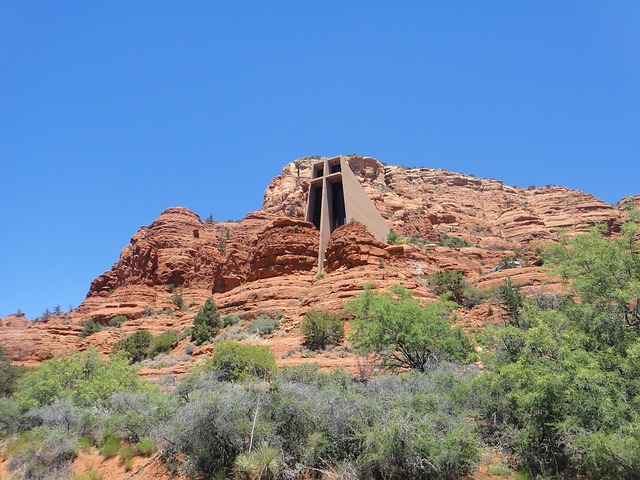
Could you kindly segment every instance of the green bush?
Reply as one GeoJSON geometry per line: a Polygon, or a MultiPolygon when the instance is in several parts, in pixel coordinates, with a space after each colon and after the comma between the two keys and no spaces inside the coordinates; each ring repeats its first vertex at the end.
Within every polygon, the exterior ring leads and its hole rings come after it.
{"type": "Polygon", "coordinates": [[[230,314],[222,318],[222,327],[225,328],[229,326],[235,325],[241,321],[241,319],[238,315],[230,314]]]}
{"type": "Polygon", "coordinates": [[[14,442],[14,446],[8,466],[9,471],[21,471],[21,479],[67,478],[71,462],[76,455],[77,444],[75,438],[70,437],[63,429],[46,426],[37,426],[24,433],[14,442]]]}
{"type": "Polygon", "coordinates": [[[103,479],[103,475],[100,471],[94,470],[92,467],[91,469],[81,474],[73,476],[73,480],[101,480],[103,479]]]}
{"type": "Polygon", "coordinates": [[[250,324],[248,329],[248,333],[257,335],[261,337],[272,332],[280,324],[279,320],[272,318],[265,314],[261,314],[253,320],[250,324]]]}
{"type": "Polygon", "coordinates": [[[184,302],[181,291],[177,291],[173,294],[172,299],[172,301],[176,307],[177,307],[182,310],[185,307],[184,302]]]}
{"type": "Polygon", "coordinates": [[[347,309],[355,315],[353,326],[355,331],[350,340],[360,354],[374,354],[384,367],[395,369],[409,368],[424,372],[435,367],[443,360],[465,360],[469,349],[468,339],[459,328],[452,327],[446,316],[455,304],[443,301],[430,302],[422,306],[412,296],[411,292],[397,284],[393,289],[393,293],[379,293],[368,286],[363,293],[347,304],[347,309]]]}
{"type": "Polygon", "coordinates": [[[83,331],[78,335],[83,338],[103,330],[103,326],[95,321],[91,318],[89,318],[79,323],[83,327],[83,331]]]}
{"type": "Polygon", "coordinates": [[[452,236],[442,233],[439,244],[440,246],[450,248],[459,248],[468,247],[472,245],[470,243],[458,237],[452,236]]]}
{"type": "Polygon", "coordinates": [[[219,332],[219,313],[217,307],[212,299],[208,298],[203,306],[199,311],[194,318],[191,339],[197,345],[201,345],[211,340],[219,332]]]}
{"type": "Polygon", "coordinates": [[[114,317],[109,321],[108,325],[111,327],[118,327],[123,323],[129,320],[125,315],[119,315],[115,317],[114,317]]]}
{"type": "Polygon", "coordinates": [[[117,342],[114,346],[112,350],[114,352],[122,351],[127,355],[132,363],[141,361],[148,357],[151,346],[154,339],[150,332],[146,330],[140,330],[117,342]]]}
{"type": "Polygon", "coordinates": [[[399,244],[404,243],[400,237],[394,230],[390,230],[387,236],[387,243],[392,245],[395,244],[399,244]]]}
{"type": "Polygon", "coordinates": [[[148,456],[152,454],[155,447],[155,443],[150,439],[144,439],[135,444],[136,451],[138,455],[143,456],[148,456]]]}
{"type": "Polygon", "coordinates": [[[275,360],[268,346],[257,346],[224,341],[217,344],[214,349],[211,357],[206,364],[207,368],[219,371],[222,379],[234,381],[243,379],[247,377],[255,377],[265,379],[270,377],[276,370],[275,360]]]}
{"type": "Polygon", "coordinates": [[[313,310],[306,313],[301,325],[301,332],[304,338],[304,344],[314,350],[318,350],[325,349],[328,344],[338,344],[344,339],[344,323],[340,317],[336,315],[330,315],[325,312],[320,312],[313,310]]]}
{"type": "Polygon", "coordinates": [[[272,480],[278,477],[280,469],[280,463],[279,461],[280,453],[276,448],[270,447],[267,443],[263,443],[257,448],[251,452],[242,453],[235,458],[234,465],[234,472],[237,478],[245,480],[272,480]]]}
{"type": "Polygon", "coordinates": [[[136,450],[135,447],[129,444],[123,444],[118,450],[117,454],[123,463],[127,460],[131,460],[134,456],[136,454],[136,450]]]}
{"type": "Polygon", "coordinates": [[[522,328],[526,328],[527,324],[522,314],[522,310],[525,304],[525,298],[521,291],[519,286],[512,285],[510,276],[507,276],[498,289],[498,295],[502,304],[507,312],[507,320],[509,324],[522,328]]]}
{"type": "Polygon", "coordinates": [[[56,358],[42,362],[36,370],[26,372],[18,381],[14,396],[20,406],[25,410],[54,403],[57,399],[68,399],[75,405],[82,406],[103,404],[114,394],[121,391],[136,392],[150,391],[154,388],[138,376],[135,369],[130,366],[127,358],[122,355],[113,355],[109,361],[104,360],[94,349],[82,352],[75,352],[65,357],[56,358]]]}
{"type": "Polygon", "coordinates": [[[426,276],[427,283],[433,292],[439,296],[444,294],[448,294],[452,300],[458,304],[470,308],[482,302],[484,297],[467,279],[461,272],[453,270],[442,270],[426,276]]]}
{"type": "Polygon", "coordinates": [[[531,478],[596,478],[617,479],[638,478],[640,474],[640,418],[638,407],[640,388],[640,259],[638,244],[640,225],[626,222],[620,235],[610,237],[606,228],[598,227],[587,233],[549,245],[545,257],[545,265],[555,265],[558,273],[571,280],[572,295],[552,306],[529,304],[508,278],[500,289],[500,296],[508,311],[510,325],[488,336],[486,348],[491,351],[475,390],[481,398],[480,403],[488,436],[501,439],[512,452],[519,465],[532,473],[531,478]]]}
{"type": "Polygon", "coordinates": [[[177,346],[179,337],[177,333],[173,331],[165,331],[157,336],[153,337],[149,348],[148,357],[152,358],[161,353],[166,353],[170,352],[177,346]]]}
{"type": "Polygon", "coordinates": [[[10,360],[5,357],[4,349],[0,346],[0,397],[9,396],[15,391],[17,381],[26,370],[22,367],[12,365],[10,360]]]}
{"type": "Polygon", "coordinates": [[[122,461],[125,472],[129,472],[133,467],[133,458],[126,458],[122,460],[122,461]]]}
{"type": "Polygon", "coordinates": [[[119,452],[121,448],[121,441],[119,438],[109,435],[107,435],[103,440],[100,450],[101,454],[106,458],[115,457],[119,452]]]}

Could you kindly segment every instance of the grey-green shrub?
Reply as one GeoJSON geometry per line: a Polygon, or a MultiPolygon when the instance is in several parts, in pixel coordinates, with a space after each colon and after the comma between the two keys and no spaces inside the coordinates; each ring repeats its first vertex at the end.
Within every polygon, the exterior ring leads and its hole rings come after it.
{"type": "Polygon", "coordinates": [[[280,323],[278,319],[273,319],[265,314],[261,314],[253,320],[250,324],[248,329],[248,333],[255,334],[259,336],[263,336],[271,333],[274,329],[278,327],[280,323]]]}

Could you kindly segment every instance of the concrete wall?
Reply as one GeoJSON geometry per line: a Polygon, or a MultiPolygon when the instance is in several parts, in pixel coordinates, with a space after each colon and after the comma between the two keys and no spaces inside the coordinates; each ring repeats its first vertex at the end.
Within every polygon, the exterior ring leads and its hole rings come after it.
{"type": "Polygon", "coordinates": [[[346,217],[346,222],[353,220],[363,223],[374,237],[382,242],[386,242],[390,229],[372,201],[367,195],[359,181],[351,169],[346,159],[342,157],[335,157],[321,161],[314,165],[307,204],[306,221],[313,222],[314,209],[321,208],[318,268],[320,273],[324,268],[325,253],[332,230],[331,219],[332,210],[331,200],[331,184],[341,182],[343,189],[346,217]],[[315,197],[314,190],[318,188],[322,188],[322,193],[320,205],[315,205],[314,201],[315,197]],[[332,168],[340,170],[332,173],[332,168]]]}

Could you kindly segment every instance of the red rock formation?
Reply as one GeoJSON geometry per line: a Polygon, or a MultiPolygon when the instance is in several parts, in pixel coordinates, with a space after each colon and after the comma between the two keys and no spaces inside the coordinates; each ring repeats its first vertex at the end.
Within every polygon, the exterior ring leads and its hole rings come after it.
{"type": "MultiPolygon", "coordinates": [[[[284,314],[284,336],[297,335],[297,323],[304,313],[313,308],[337,312],[368,283],[383,289],[399,283],[414,291],[418,298],[434,299],[423,276],[444,269],[458,269],[483,291],[499,285],[507,274],[527,291],[561,288],[542,267],[534,267],[536,240],[555,238],[559,227],[573,235],[596,223],[604,223],[615,233],[624,217],[619,207],[609,205],[585,193],[560,187],[528,188],[506,187],[502,182],[434,169],[387,166],[372,158],[353,156],[349,162],[365,190],[395,231],[416,244],[386,245],[375,240],[361,224],[353,223],[337,229],[328,243],[326,275],[316,277],[318,233],[312,225],[303,221],[311,167],[317,159],[305,158],[286,165],[280,175],[272,180],[266,191],[262,210],[250,213],[241,222],[203,222],[195,213],[180,207],[166,209],[151,225],[141,228],[122,251],[113,267],[92,282],[86,300],[73,312],[52,317],[46,322],[33,323],[11,316],[0,320],[0,342],[10,358],[31,364],[71,350],[95,347],[106,353],[122,337],[143,327],[155,333],[171,329],[181,331],[189,327],[199,307],[212,296],[223,315],[233,313],[249,319],[261,314],[284,314]],[[103,325],[119,314],[131,319],[121,327],[105,330],[84,339],[79,337],[82,322],[90,317],[103,325]],[[525,268],[488,273],[504,257],[516,257],[525,268]],[[449,247],[436,246],[445,234],[454,238],[449,247]],[[184,306],[180,309],[175,296],[181,297],[184,306]]],[[[461,314],[473,324],[489,316],[483,309],[461,314]]],[[[277,344],[279,335],[268,340],[277,344]]]]}
{"type": "Polygon", "coordinates": [[[337,270],[342,267],[347,268],[370,264],[377,264],[387,258],[388,254],[385,250],[386,245],[377,240],[367,231],[365,226],[358,222],[353,222],[336,229],[332,234],[329,242],[327,246],[326,257],[326,265],[325,272],[331,272],[337,270]]]}

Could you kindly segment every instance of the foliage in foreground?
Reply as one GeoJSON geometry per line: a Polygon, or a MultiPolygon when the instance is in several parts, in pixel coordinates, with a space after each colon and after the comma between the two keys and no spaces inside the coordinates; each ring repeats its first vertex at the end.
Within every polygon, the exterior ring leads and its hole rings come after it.
{"type": "Polygon", "coordinates": [[[557,265],[560,273],[573,280],[571,286],[582,302],[568,298],[551,308],[526,304],[521,297],[514,298],[512,287],[505,285],[505,301],[510,300],[511,325],[490,335],[493,355],[487,359],[488,371],[479,377],[478,392],[485,394],[482,408],[490,426],[489,431],[499,444],[512,450],[520,464],[533,472],[547,476],[576,476],[617,479],[640,477],[640,347],[638,304],[640,296],[640,255],[637,243],[638,225],[626,224],[620,237],[608,239],[600,228],[552,247],[546,256],[547,263],[557,265]]]}
{"type": "MultiPolygon", "coordinates": [[[[40,381],[56,367],[57,376],[53,384],[69,382],[71,389],[66,395],[52,387],[34,392],[30,383],[21,383],[15,396],[0,403],[0,423],[5,425],[4,435],[11,437],[11,468],[24,478],[52,478],[63,475],[81,445],[93,444],[106,456],[119,455],[126,469],[135,453],[148,454],[153,447],[176,472],[195,478],[234,475],[238,478],[309,478],[321,471],[331,475],[346,468],[362,478],[384,479],[393,472],[394,478],[432,478],[453,479],[472,472],[481,446],[477,428],[471,420],[472,395],[468,387],[474,374],[458,367],[443,365],[430,373],[383,376],[366,382],[356,382],[341,369],[327,375],[310,365],[271,372],[271,381],[267,383],[256,370],[245,370],[240,382],[212,360],[188,376],[175,388],[165,393],[143,385],[137,388],[117,382],[117,392],[111,388],[112,379],[100,374],[102,388],[85,388],[70,379],[79,374],[77,367],[99,363],[101,368],[112,368],[121,373],[133,371],[124,357],[118,357],[104,366],[90,352],[47,362],[28,375],[40,381]]],[[[236,348],[222,345],[225,358],[235,358],[236,348]]]]}
{"type": "Polygon", "coordinates": [[[125,391],[134,393],[147,390],[151,387],[138,376],[135,369],[130,366],[127,357],[120,355],[114,355],[110,361],[104,360],[94,349],[83,352],[75,352],[65,357],[55,358],[41,363],[37,369],[26,373],[19,379],[16,392],[14,397],[22,409],[34,408],[52,404],[58,400],[65,399],[78,406],[90,406],[105,402],[115,393],[125,391]]]}

